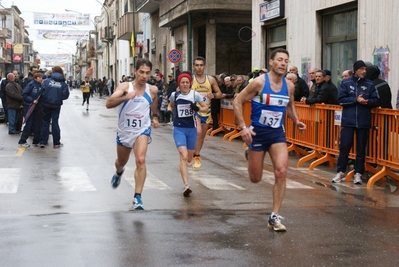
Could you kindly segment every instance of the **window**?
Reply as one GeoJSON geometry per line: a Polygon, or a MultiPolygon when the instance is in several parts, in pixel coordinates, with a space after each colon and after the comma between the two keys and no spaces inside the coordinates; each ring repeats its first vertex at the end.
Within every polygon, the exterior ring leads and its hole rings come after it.
{"type": "Polygon", "coordinates": [[[332,74],[331,80],[338,87],[341,81],[341,74],[344,70],[352,68],[352,64],[357,60],[357,25],[358,13],[356,9],[344,12],[332,14],[323,16],[323,24],[324,28],[323,32],[324,46],[324,64],[325,68],[330,70],[332,74]]]}

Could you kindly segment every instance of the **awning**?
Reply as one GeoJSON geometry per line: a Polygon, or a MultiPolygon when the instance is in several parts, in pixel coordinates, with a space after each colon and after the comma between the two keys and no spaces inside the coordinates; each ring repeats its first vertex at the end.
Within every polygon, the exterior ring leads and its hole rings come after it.
{"type": "Polygon", "coordinates": [[[92,67],[88,68],[88,69],[86,73],[86,75],[91,76],[93,73],[93,67],[92,67]]]}

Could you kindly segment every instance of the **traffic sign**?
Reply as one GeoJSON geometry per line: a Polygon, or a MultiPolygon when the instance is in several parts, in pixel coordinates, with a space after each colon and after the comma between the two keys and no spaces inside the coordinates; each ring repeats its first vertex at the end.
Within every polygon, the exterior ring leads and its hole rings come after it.
{"type": "Polygon", "coordinates": [[[176,49],[172,49],[172,51],[171,49],[168,55],[168,58],[170,62],[176,64],[174,63],[178,63],[181,59],[181,53],[180,51],[176,49]]]}
{"type": "Polygon", "coordinates": [[[22,62],[22,55],[20,54],[14,54],[13,57],[13,61],[14,63],[18,63],[22,62]]]}

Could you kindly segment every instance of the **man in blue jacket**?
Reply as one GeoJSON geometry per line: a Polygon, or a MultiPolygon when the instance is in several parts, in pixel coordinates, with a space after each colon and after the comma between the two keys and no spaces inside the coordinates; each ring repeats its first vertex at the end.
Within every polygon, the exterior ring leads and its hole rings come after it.
{"type": "Polygon", "coordinates": [[[37,72],[32,75],[32,80],[28,81],[27,85],[25,87],[22,92],[23,102],[23,112],[25,119],[25,125],[22,132],[19,142],[18,142],[20,146],[27,147],[31,146],[26,142],[33,128],[34,135],[32,144],[36,147],[39,146],[40,138],[40,122],[39,105],[37,105],[39,96],[41,93],[42,73],[37,72]],[[35,105],[34,109],[28,118],[26,118],[27,113],[31,105],[35,105]]]}
{"type": "Polygon", "coordinates": [[[41,104],[43,109],[43,120],[41,132],[40,147],[44,149],[48,141],[49,135],[49,130],[50,120],[52,126],[53,148],[59,148],[64,145],[60,142],[60,128],[58,123],[61,107],[63,100],[68,99],[69,95],[69,90],[65,80],[64,74],[62,68],[58,66],[53,66],[51,76],[45,80],[42,85],[43,93],[40,99],[41,104]]]}
{"type": "Polygon", "coordinates": [[[355,62],[353,66],[354,73],[351,78],[343,80],[340,86],[338,96],[338,103],[343,107],[342,111],[340,145],[340,152],[337,164],[337,174],[331,181],[337,183],[345,180],[345,173],[347,166],[349,152],[353,145],[354,134],[356,131],[356,156],[354,168],[355,168],[354,184],[362,184],[361,178],[365,169],[365,154],[369,130],[371,127],[371,109],[379,105],[379,96],[372,81],[365,79],[367,65],[361,60],[355,62]]]}

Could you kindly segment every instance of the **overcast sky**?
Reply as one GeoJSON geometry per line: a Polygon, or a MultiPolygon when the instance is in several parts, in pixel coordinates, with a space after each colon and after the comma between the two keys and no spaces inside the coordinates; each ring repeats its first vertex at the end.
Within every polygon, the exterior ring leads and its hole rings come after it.
{"type": "MultiPolygon", "coordinates": [[[[82,13],[90,13],[90,19],[94,21],[94,17],[101,14],[103,0],[27,0],[0,0],[0,4],[5,8],[9,8],[13,5],[18,7],[22,14],[20,15],[25,21],[25,25],[29,26],[28,31],[30,40],[34,40],[34,49],[42,54],[73,53],[73,49],[76,45],[76,41],[58,40],[55,41],[51,40],[36,40],[37,29],[60,30],[69,30],[73,31],[77,30],[69,27],[55,26],[34,25],[33,20],[33,15],[35,12],[50,13],[67,13],[65,9],[71,10],[82,13]]],[[[80,26],[79,29],[86,31],[95,29],[91,21],[90,26],[80,26]]]]}

